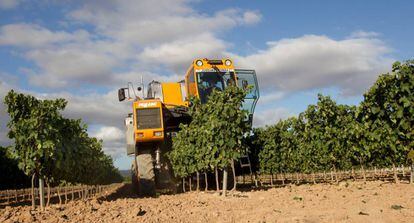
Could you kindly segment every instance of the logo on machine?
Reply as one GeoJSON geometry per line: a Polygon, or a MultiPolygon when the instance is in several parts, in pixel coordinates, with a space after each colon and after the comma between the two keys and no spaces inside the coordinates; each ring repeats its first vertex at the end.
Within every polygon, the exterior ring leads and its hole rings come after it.
{"type": "Polygon", "coordinates": [[[139,107],[145,108],[150,107],[154,107],[158,104],[155,102],[142,102],[144,103],[139,103],[138,106],[139,107]]]}

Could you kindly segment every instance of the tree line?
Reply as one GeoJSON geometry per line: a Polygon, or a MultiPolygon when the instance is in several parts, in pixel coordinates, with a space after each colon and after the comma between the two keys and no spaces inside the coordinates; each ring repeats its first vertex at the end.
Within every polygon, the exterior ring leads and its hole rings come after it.
{"type": "Polygon", "coordinates": [[[7,125],[9,129],[8,137],[13,140],[13,145],[7,148],[7,156],[17,162],[19,169],[32,178],[32,189],[35,178],[44,179],[47,185],[72,184],[80,184],[93,185],[106,184],[122,181],[122,177],[119,172],[113,165],[113,161],[111,157],[105,154],[102,149],[102,141],[89,136],[87,132],[87,126],[80,120],[65,118],[61,113],[65,108],[68,102],[64,99],[46,100],[42,100],[30,95],[15,92],[13,89],[6,96],[4,100],[10,119],[7,125]]]}
{"type": "MultiPolygon", "coordinates": [[[[392,72],[380,75],[374,84],[364,95],[363,101],[357,106],[344,105],[336,103],[332,98],[319,94],[317,104],[309,105],[305,111],[296,116],[280,121],[273,125],[254,129],[254,133],[251,137],[254,147],[259,148],[258,156],[260,172],[269,174],[299,172],[310,173],[325,171],[349,170],[353,168],[380,167],[394,167],[414,163],[414,60],[410,60],[403,63],[397,62],[392,65],[392,72]]],[[[397,175],[394,174],[395,179],[398,183],[397,175]]]]}

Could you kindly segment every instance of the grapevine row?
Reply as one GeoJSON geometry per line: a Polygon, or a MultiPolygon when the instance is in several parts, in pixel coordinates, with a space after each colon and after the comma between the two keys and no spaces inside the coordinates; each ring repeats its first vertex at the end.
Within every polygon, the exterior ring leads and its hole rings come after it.
{"type": "MultiPolygon", "coordinates": [[[[355,168],[378,167],[376,168],[393,167],[414,163],[414,60],[403,63],[396,62],[391,73],[380,75],[376,82],[364,95],[364,100],[357,106],[351,106],[338,104],[328,96],[318,95],[318,102],[314,105],[309,105],[307,109],[297,116],[282,120],[275,124],[254,130],[253,143],[260,151],[258,155],[260,171],[267,174],[284,173],[311,173],[327,171],[348,170],[355,168]]],[[[398,181],[396,174],[394,179],[398,181]]]]}

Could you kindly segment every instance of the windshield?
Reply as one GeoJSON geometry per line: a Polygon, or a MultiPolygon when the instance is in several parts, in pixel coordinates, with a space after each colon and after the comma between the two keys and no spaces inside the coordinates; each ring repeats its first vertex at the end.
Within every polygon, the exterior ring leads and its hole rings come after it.
{"type": "Polygon", "coordinates": [[[227,72],[210,71],[206,72],[197,72],[197,78],[198,92],[200,97],[201,103],[205,103],[206,102],[208,97],[212,92],[214,89],[222,91],[223,90],[229,85],[233,83],[235,79],[234,72],[227,72]]]}

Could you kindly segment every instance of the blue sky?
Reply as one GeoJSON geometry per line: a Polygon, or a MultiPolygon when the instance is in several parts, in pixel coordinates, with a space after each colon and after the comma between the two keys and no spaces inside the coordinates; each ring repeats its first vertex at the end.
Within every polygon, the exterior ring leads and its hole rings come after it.
{"type": "MultiPolygon", "coordinates": [[[[393,61],[412,59],[414,31],[411,27],[414,21],[412,10],[414,3],[410,1],[240,1],[231,0],[213,1],[184,0],[158,1],[155,8],[154,1],[146,0],[139,1],[79,0],[52,1],[0,0],[0,96],[4,97],[7,91],[12,88],[44,98],[64,97],[70,102],[64,114],[70,117],[83,119],[89,126],[89,133],[104,140],[104,151],[114,157],[116,166],[122,169],[129,169],[130,161],[125,155],[125,150],[122,120],[131,107],[126,103],[119,103],[116,98],[116,89],[125,86],[128,81],[137,82],[142,74],[146,83],[154,79],[162,81],[180,81],[192,59],[199,57],[205,58],[231,57],[239,68],[256,69],[262,94],[254,119],[256,126],[269,125],[281,119],[297,114],[305,109],[308,104],[314,103],[318,92],[330,95],[340,103],[358,104],[364,91],[369,87],[380,73],[389,71],[393,61]]],[[[7,115],[4,110],[4,105],[0,102],[0,145],[11,144],[6,135],[7,115]]]]}

